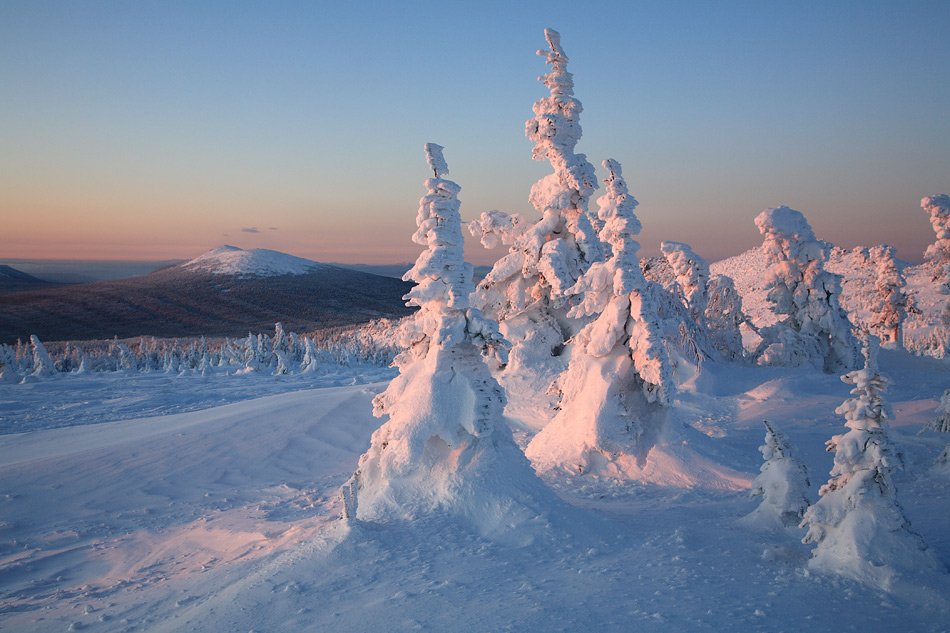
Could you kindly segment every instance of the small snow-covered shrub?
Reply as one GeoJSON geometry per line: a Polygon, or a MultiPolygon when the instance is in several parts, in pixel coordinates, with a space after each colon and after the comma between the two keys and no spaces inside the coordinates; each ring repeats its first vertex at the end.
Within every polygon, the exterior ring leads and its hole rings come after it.
{"type": "Polygon", "coordinates": [[[759,448],[764,460],[760,473],[752,482],[751,496],[763,498],[755,510],[744,518],[744,522],[753,525],[765,527],[798,527],[809,504],[807,493],[810,484],[805,466],[794,457],[791,447],[786,437],[774,429],[772,425],[765,421],[766,432],[764,444],[759,448]]]}

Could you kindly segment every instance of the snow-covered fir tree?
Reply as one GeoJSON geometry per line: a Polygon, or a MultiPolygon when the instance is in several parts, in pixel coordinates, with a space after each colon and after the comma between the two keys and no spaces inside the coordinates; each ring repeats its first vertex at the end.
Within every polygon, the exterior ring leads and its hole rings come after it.
{"type": "Polygon", "coordinates": [[[743,358],[745,354],[743,346],[741,327],[744,323],[749,328],[753,328],[743,310],[741,297],[736,288],[732,278],[725,275],[712,275],[707,285],[707,303],[705,313],[706,333],[711,345],[718,351],[723,358],[730,360],[738,360],[743,358]]]}
{"type": "Polygon", "coordinates": [[[893,247],[886,245],[872,247],[869,251],[869,259],[875,267],[875,286],[877,296],[871,308],[871,316],[869,324],[871,331],[881,339],[884,344],[901,346],[901,326],[906,316],[909,299],[904,290],[906,283],[904,276],[897,266],[893,247]]]}
{"type": "Polygon", "coordinates": [[[638,202],[629,193],[618,163],[608,159],[603,163],[609,174],[605,181],[606,192],[598,201],[602,240],[610,245],[611,254],[607,261],[594,263],[571,291],[583,300],[570,311],[573,317],[600,315],[577,334],[569,367],[558,383],[563,393],[560,410],[554,419],[535,436],[525,451],[537,469],[563,467],[574,472],[598,471],[607,474],[622,475],[642,466],[648,453],[663,432],[674,385],[671,363],[660,336],[661,329],[656,310],[655,294],[664,292],[660,287],[645,280],[639,267],[637,235],[642,227],[634,212],[638,202]]]}
{"type": "Polygon", "coordinates": [[[765,342],[758,361],[764,364],[794,366],[811,364],[830,373],[853,368],[858,364],[859,348],[856,338],[852,335],[850,322],[839,303],[840,278],[824,269],[823,265],[828,256],[828,245],[816,239],[810,226],[801,212],[785,207],[766,209],[754,219],[764,238],[762,249],[770,266],[766,283],[767,297],[774,311],[781,319],[776,325],[760,330],[765,342]]]}
{"type": "Polygon", "coordinates": [[[4,344],[0,344],[0,382],[7,383],[14,383],[19,382],[21,378],[18,369],[18,365],[14,348],[4,344]]]}
{"type": "Polygon", "coordinates": [[[661,245],[661,251],[666,259],[675,275],[676,283],[681,292],[686,306],[693,321],[700,327],[705,327],[705,314],[708,301],[707,290],[707,285],[710,275],[707,262],[692,249],[688,244],[671,241],[663,241],[661,245]]]}
{"type": "Polygon", "coordinates": [[[425,180],[426,195],[421,199],[413,241],[426,247],[404,279],[417,282],[405,299],[420,308],[406,332],[406,350],[395,359],[400,373],[374,401],[374,415],[390,417],[373,435],[370,449],[360,458],[358,469],[343,489],[345,517],[371,521],[408,520],[439,512],[468,520],[484,535],[495,535],[537,515],[535,496],[544,492],[502,418],[505,396],[485,362],[504,363],[507,351],[494,323],[468,304],[472,285],[472,266],[464,262],[458,184],[443,177],[449,172],[440,146],[429,143],[424,148],[434,177],[425,180]]]}
{"type": "Polygon", "coordinates": [[[40,339],[35,335],[31,335],[30,340],[32,351],[33,368],[29,375],[38,378],[54,376],[56,372],[55,364],[40,339]]]}
{"type": "Polygon", "coordinates": [[[775,429],[769,422],[765,421],[766,432],[763,446],[758,449],[765,460],[752,484],[751,496],[763,498],[758,507],[743,519],[745,523],[761,527],[797,527],[801,522],[804,514],[809,505],[807,495],[810,484],[805,466],[793,456],[791,447],[786,437],[775,429]]]}
{"type": "Polygon", "coordinates": [[[501,242],[510,246],[509,253],[498,261],[479,285],[474,302],[484,313],[500,323],[502,332],[512,344],[511,369],[514,373],[539,372],[552,356],[558,356],[575,328],[566,317],[570,289],[593,262],[603,260],[602,248],[595,234],[588,208],[588,201],[597,185],[593,167],[584,156],[573,151],[581,135],[580,116],[583,106],[574,96],[574,85],[571,73],[567,71],[568,58],[561,47],[559,33],[547,28],[545,34],[550,50],[539,52],[551,67],[551,71],[539,78],[551,93],[534,104],[534,117],[525,122],[526,135],[534,144],[533,159],[549,161],[554,171],[536,182],[531,189],[530,202],[542,217],[533,224],[498,211],[487,212],[469,225],[469,230],[489,248],[501,242]]]}
{"type": "Polygon", "coordinates": [[[944,294],[950,293],[950,197],[946,193],[922,198],[921,203],[921,208],[929,214],[931,224],[937,240],[926,249],[924,256],[927,263],[932,269],[933,280],[944,286],[944,294]]]}
{"type": "Polygon", "coordinates": [[[848,431],[827,441],[827,450],[834,453],[834,463],[829,481],[820,488],[820,500],[806,510],[801,526],[808,530],[802,542],[815,545],[808,567],[819,572],[840,574],[888,590],[899,575],[921,573],[936,569],[938,565],[921,537],[912,530],[898,501],[892,473],[900,464],[890,442],[886,426],[887,413],[884,398],[887,380],[878,372],[876,358],[877,339],[870,336],[865,351],[865,367],[844,374],[841,380],[852,385],[851,396],[835,412],[844,417],[848,431]]]}
{"type": "Polygon", "coordinates": [[[944,391],[936,408],[934,418],[927,424],[926,429],[942,433],[950,433],[950,387],[944,391]]]}

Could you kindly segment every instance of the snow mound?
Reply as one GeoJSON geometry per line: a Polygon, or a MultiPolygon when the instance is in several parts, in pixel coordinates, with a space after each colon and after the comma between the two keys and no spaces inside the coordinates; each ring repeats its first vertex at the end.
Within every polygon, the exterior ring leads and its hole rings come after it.
{"type": "Polygon", "coordinates": [[[222,275],[268,277],[274,276],[306,274],[328,266],[324,264],[269,249],[253,249],[247,250],[229,245],[224,245],[203,254],[181,265],[185,269],[198,272],[206,272],[222,275]]]}

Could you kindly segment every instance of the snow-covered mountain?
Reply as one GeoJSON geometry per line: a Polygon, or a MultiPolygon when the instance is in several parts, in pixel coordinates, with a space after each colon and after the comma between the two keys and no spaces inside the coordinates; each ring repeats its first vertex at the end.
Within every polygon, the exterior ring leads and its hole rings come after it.
{"type": "Polygon", "coordinates": [[[184,269],[221,275],[267,277],[286,275],[300,275],[331,268],[329,265],[268,249],[254,249],[246,250],[228,244],[209,251],[181,265],[184,269]]]}
{"type": "Polygon", "coordinates": [[[0,342],[13,342],[35,334],[44,340],[78,340],[149,335],[169,337],[207,335],[234,336],[272,329],[275,322],[280,320],[291,330],[303,332],[323,327],[355,324],[382,317],[401,317],[410,313],[401,300],[411,285],[400,280],[324,264],[269,250],[244,250],[233,247],[220,247],[187,262],[138,277],[9,294],[0,313],[0,342]]]}

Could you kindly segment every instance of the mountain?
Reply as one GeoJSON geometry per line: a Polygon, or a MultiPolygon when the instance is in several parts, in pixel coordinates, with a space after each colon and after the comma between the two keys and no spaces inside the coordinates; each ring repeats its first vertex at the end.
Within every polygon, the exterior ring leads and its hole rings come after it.
{"type": "Polygon", "coordinates": [[[19,270],[8,265],[0,265],[0,293],[14,292],[24,290],[51,287],[57,284],[39,278],[19,270]]]}
{"type": "Polygon", "coordinates": [[[226,245],[207,252],[181,265],[181,267],[190,271],[242,277],[266,277],[286,275],[300,275],[324,270],[333,269],[333,265],[323,264],[270,249],[257,249],[245,250],[234,246],[226,245]]]}
{"type": "Polygon", "coordinates": [[[401,300],[412,284],[386,277],[342,268],[266,249],[244,250],[226,245],[191,260],[138,277],[92,283],[14,292],[4,295],[0,319],[0,342],[11,342],[35,334],[44,340],[78,340],[151,335],[166,337],[208,335],[233,336],[272,329],[275,322],[282,321],[288,330],[305,331],[323,327],[347,325],[382,317],[402,317],[412,312],[401,300]]]}

